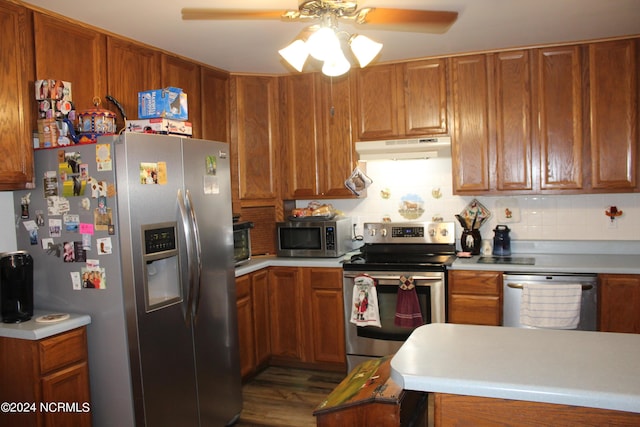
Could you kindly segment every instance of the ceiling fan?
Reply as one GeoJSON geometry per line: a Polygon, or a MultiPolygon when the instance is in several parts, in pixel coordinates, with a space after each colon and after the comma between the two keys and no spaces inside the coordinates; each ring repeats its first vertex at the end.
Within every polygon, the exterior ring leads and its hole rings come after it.
{"type": "Polygon", "coordinates": [[[357,1],[337,0],[301,0],[298,9],[285,11],[267,10],[192,8],[182,8],[182,20],[262,20],[279,19],[285,21],[320,21],[319,24],[312,25],[301,32],[293,43],[278,52],[296,71],[301,71],[309,55],[323,62],[322,73],[331,76],[338,76],[347,72],[351,66],[343,53],[339,38],[346,33],[351,51],[363,68],[370,63],[380,52],[382,45],[362,35],[350,35],[344,31],[338,31],[338,20],[344,20],[371,30],[385,30],[407,32],[417,32],[442,34],[457,20],[458,12],[366,7],[358,8],[357,1]]]}
{"type": "Polygon", "coordinates": [[[298,10],[281,11],[269,9],[260,10],[238,9],[192,8],[182,8],[182,20],[257,20],[280,19],[284,21],[301,21],[322,19],[328,15],[334,16],[338,19],[348,20],[358,25],[366,25],[368,29],[414,32],[445,33],[457,18],[458,12],[367,7],[358,9],[357,1],[335,0],[304,0],[300,2],[298,10]]]}

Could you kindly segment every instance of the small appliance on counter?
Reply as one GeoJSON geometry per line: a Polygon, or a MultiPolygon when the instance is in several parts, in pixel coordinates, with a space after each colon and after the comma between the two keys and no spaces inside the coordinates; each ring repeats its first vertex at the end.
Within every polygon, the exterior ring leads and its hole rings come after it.
{"type": "Polygon", "coordinates": [[[493,249],[493,255],[498,256],[511,256],[510,238],[509,233],[511,230],[505,225],[497,225],[494,230],[493,249]]]}
{"type": "Polygon", "coordinates": [[[0,291],[1,311],[2,321],[5,323],[17,323],[30,320],[33,315],[33,258],[25,251],[16,251],[12,252],[0,253],[0,291]]]}
{"type": "Polygon", "coordinates": [[[250,229],[254,228],[254,223],[247,221],[239,222],[238,220],[239,216],[234,216],[233,228],[234,246],[234,256],[235,266],[243,265],[251,259],[251,248],[250,229]]]}
{"type": "Polygon", "coordinates": [[[352,219],[347,217],[335,217],[328,219],[318,216],[309,216],[311,217],[291,218],[288,222],[276,222],[277,242],[277,255],[285,257],[305,257],[332,258],[339,257],[353,250],[353,230],[352,219]]]}

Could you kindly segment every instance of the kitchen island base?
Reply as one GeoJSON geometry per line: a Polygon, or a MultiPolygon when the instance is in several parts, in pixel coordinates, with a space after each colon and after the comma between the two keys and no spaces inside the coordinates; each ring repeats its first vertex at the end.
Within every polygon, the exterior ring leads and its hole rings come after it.
{"type": "Polygon", "coordinates": [[[434,427],[469,425],[496,426],[522,426],[561,425],[566,427],[603,426],[640,426],[640,413],[635,413],[585,407],[505,399],[470,396],[441,393],[434,393],[434,427]]]}

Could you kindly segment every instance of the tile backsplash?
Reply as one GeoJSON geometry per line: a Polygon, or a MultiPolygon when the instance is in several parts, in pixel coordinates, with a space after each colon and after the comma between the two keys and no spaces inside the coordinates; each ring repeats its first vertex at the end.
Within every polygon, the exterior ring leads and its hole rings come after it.
{"type": "MultiPolygon", "coordinates": [[[[368,197],[360,200],[330,200],[334,207],[353,219],[357,225],[356,230],[361,232],[363,222],[380,221],[387,216],[392,221],[408,221],[399,212],[404,200],[423,201],[424,212],[415,221],[429,221],[440,217],[445,221],[455,221],[458,237],[462,229],[453,216],[459,213],[475,198],[493,214],[480,229],[483,239],[493,238],[493,230],[497,224],[506,224],[511,230],[511,240],[537,240],[640,241],[640,194],[555,195],[531,196],[489,197],[456,196],[452,195],[451,158],[438,158],[429,160],[369,161],[366,172],[373,182],[368,189],[368,197]],[[613,205],[624,213],[612,222],[604,213],[613,205]],[[503,213],[506,207],[512,211],[511,219],[506,219],[503,213]]],[[[309,201],[297,201],[297,207],[306,206],[309,201]]]]}

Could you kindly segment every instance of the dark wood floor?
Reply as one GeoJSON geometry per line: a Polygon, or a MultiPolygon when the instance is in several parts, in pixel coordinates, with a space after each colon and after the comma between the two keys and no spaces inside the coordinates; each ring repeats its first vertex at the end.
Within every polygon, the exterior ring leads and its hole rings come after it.
{"type": "Polygon", "coordinates": [[[269,367],[243,386],[243,408],[239,421],[234,425],[239,427],[256,426],[269,426],[294,427],[315,426],[314,410],[342,380],[347,374],[277,367],[269,367]]]}

